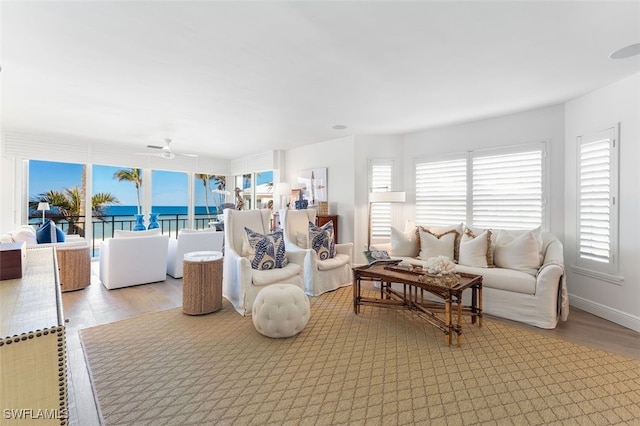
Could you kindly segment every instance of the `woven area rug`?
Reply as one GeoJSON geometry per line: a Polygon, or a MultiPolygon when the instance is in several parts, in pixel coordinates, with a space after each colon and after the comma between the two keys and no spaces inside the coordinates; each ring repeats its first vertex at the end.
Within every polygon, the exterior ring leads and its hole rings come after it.
{"type": "Polygon", "coordinates": [[[485,319],[482,329],[465,323],[462,347],[446,346],[441,332],[409,312],[363,306],[360,316],[353,313],[351,287],[311,298],[311,321],[299,335],[286,339],[270,339],[257,333],[250,317],[241,317],[226,300],[220,312],[198,317],[186,316],[177,308],[80,331],[100,411],[106,425],[161,424],[258,424],[485,424],[630,424],[640,419],[640,361],[590,349],[485,319]]]}

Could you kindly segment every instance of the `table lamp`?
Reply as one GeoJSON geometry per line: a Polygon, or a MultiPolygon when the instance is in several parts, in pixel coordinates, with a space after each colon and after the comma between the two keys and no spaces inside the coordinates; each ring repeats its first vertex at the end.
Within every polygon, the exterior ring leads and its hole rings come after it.
{"type": "Polygon", "coordinates": [[[37,209],[38,211],[42,211],[42,219],[43,219],[42,223],[44,224],[45,220],[45,212],[50,210],[50,206],[48,202],[39,202],[37,209]]]}

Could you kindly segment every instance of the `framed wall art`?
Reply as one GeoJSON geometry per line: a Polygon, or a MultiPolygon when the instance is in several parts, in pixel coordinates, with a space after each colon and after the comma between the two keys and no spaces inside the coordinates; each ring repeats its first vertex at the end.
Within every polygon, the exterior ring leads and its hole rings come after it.
{"type": "Polygon", "coordinates": [[[315,168],[311,169],[298,170],[297,182],[302,192],[303,199],[307,200],[309,206],[317,206],[319,201],[328,201],[327,195],[328,193],[327,168],[315,168]]]}

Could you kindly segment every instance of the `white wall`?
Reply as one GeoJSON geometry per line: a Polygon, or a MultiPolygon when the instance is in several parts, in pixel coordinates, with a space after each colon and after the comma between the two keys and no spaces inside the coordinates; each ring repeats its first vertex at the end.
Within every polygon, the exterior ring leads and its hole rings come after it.
{"type": "Polygon", "coordinates": [[[283,180],[293,185],[297,180],[297,174],[298,170],[327,167],[329,213],[339,215],[338,221],[339,233],[339,242],[352,242],[354,237],[354,196],[355,192],[354,175],[354,136],[348,136],[288,150],[285,154],[283,180]]]}
{"type": "Polygon", "coordinates": [[[585,310],[640,332],[640,199],[639,195],[640,175],[638,163],[640,159],[640,73],[608,86],[600,89],[567,103],[565,108],[567,159],[565,173],[565,253],[571,304],[585,310]],[[575,264],[577,255],[576,242],[576,190],[577,136],[610,127],[619,122],[619,169],[620,173],[619,182],[619,274],[623,282],[612,282],[576,273],[570,266],[575,264]]]}
{"type": "MultiPolygon", "coordinates": [[[[547,174],[549,190],[547,228],[562,240],[564,228],[564,194],[563,190],[564,182],[564,109],[563,104],[500,117],[438,128],[405,135],[405,172],[404,177],[408,203],[415,204],[414,169],[414,159],[437,155],[465,152],[471,150],[499,147],[547,140],[548,172],[547,174]]],[[[408,219],[413,219],[414,210],[411,209],[408,219]]]]}

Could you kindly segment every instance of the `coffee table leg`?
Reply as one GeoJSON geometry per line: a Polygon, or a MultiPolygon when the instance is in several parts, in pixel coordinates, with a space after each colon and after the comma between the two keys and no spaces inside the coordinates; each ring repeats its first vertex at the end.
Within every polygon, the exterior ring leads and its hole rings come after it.
{"type": "Polygon", "coordinates": [[[457,346],[460,347],[462,342],[462,325],[461,327],[462,319],[462,305],[461,296],[457,301],[457,309],[458,313],[457,324],[458,328],[457,329],[457,346]]]}
{"type": "Polygon", "coordinates": [[[452,321],[451,302],[451,298],[449,297],[445,299],[445,326],[446,330],[445,341],[449,346],[452,342],[452,327],[451,323],[452,321]]]}
{"type": "Polygon", "coordinates": [[[481,327],[482,325],[482,288],[483,287],[479,286],[478,291],[478,309],[479,313],[478,320],[478,326],[481,327]]]}

